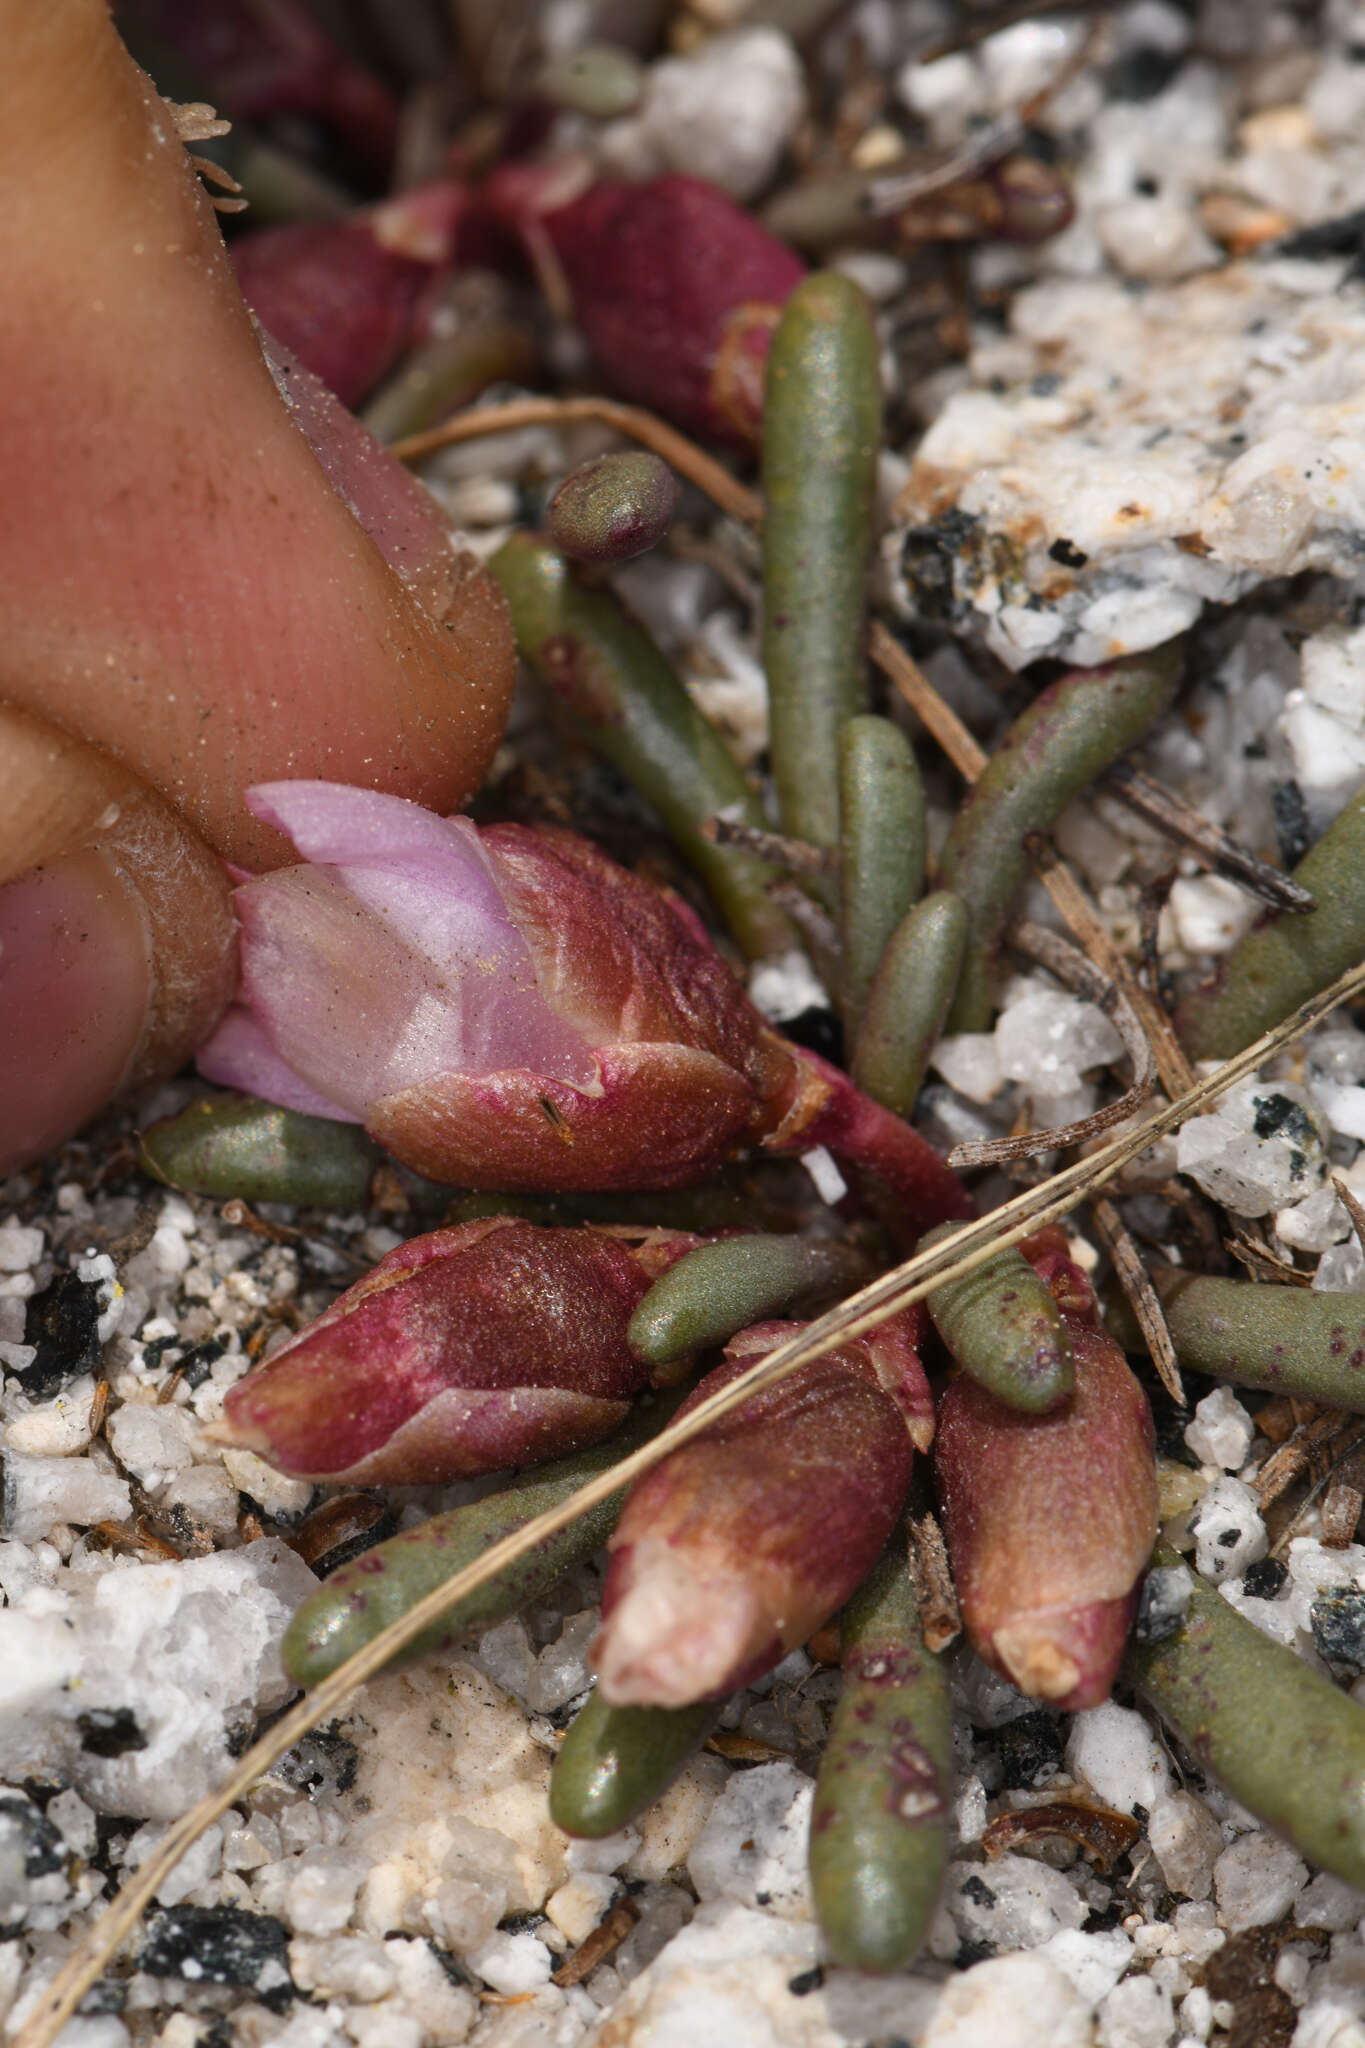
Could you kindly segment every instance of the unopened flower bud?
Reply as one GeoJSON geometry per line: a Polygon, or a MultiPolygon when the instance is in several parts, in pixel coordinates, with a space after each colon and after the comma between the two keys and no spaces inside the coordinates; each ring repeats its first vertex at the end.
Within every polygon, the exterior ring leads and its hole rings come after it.
{"type": "Polygon", "coordinates": [[[934,1474],[964,1625],[976,1652],[1022,1691],[1068,1711],[1093,1706],[1106,1699],[1118,1666],[1158,1523],[1154,1433],[1146,1397],[1117,1346],[1099,1324],[1093,1294],[1055,1229],[1024,1241],[1021,1248],[1048,1284],[1070,1334],[1075,1386],[1066,1403],[1042,1415],[1007,1407],[965,1374],[953,1381],[939,1403],[934,1474]]]}
{"type": "Polygon", "coordinates": [[[650,1374],[626,1341],[630,1314],[662,1269],[697,1241],[685,1234],[652,1233],[641,1242],[589,1228],[540,1228],[513,1218],[497,1217],[429,1233],[399,1246],[310,1326],[230,1390],[217,1438],[252,1450],[290,1476],[368,1484],[429,1484],[548,1459],[600,1440],[620,1424],[650,1374]]]}
{"type": "Polygon", "coordinates": [[[230,252],[242,294],[267,332],[312,371],[348,406],[355,406],[382,378],[412,339],[419,303],[435,273],[450,263],[466,200],[463,187],[444,180],[342,221],[308,222],[250,230],[233,241],[230,252]]]}
{"type": "MultiPolygon", "coordinates": [[[[925,1446],[934,1429],[930,1397],[917,1351],[919,1312],[911,1311],[793,1372],[663,1459],[631,1491],[611,1543],[612,1559],[603,1600],[603,1625],[591,1649],[605,1699],[621,1705],[678,1706],[724,1695],[766,1672],[838,1608],[870,1570],[891,1532],[908,1488],[913,1448],[925,1446]]],[[[704,1378],[679,1413],[685,1414],[803,1326],[768,1322],[740,1334],[726,1349],[726,1362],[704,1378]]]]}
{"type": "Polygon", "coordinates": [[[804,272],[802,260],[721,190],[703,179],[672,173],[634,184],[602,178],[564,204],[550,207],[548,185],[535,213],[513,223],[547,238],[571,289],[574,314],[603,373],[621,394],[653,409],[705,439],[751,447],[758,435],[767,349],[779,309],[804,272]]]}

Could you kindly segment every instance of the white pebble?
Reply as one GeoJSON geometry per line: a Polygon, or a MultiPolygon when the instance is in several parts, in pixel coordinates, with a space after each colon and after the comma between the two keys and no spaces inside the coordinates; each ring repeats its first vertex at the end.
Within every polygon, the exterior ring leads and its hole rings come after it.
{"type": "Polygon", "coordinates": [[[1151,1805],[1146,1833],[1154,1855],[1170,1888],[1195,1901],[1207,1898],[1212,1888],[1215,1863],[1223,1851],[1224,1840],[1220,1824],[1199,1799],[1189,1792],[1178,1790],[1160,1795],[1151,1805]]]}
{"type": "Polygon", "coordinates": [[[1087,1905],[1065,1874],[1045,1864],[1021,1856],[1005,1854],[986,1865],[959,1863],[951,1864],[943,1897],[964,1938],[986,1942],[1003,1949],[1029,1949],[1039,1946],[1063,1930],[1080,1928],[1088,1914],[1087,1905]]]}
{"type": "Polygon", "coordinates": [[[1287,1913],[1307,1879],[1307,1867],[1290,1847],[1265,1833],[1258,1832],[1241,1837],[1220,1855],[1214,1869],[1214,1886],[1223,1923],[1232,1934],[1254,1927],[1275,1924],[1287,1913]]]}
{"type": "Polygon", "coordinates": [[[1093,2048],[1090,2003],[1079,1995],[1063,1972],[1040,1957],[1026,1953],[1002,1956],[976,1964],[947,1983],[925,2033],[920,2038],[919,2048],[1040,2048],[1093,2048]]]}
{"type": "Polygon", "coordinates": [[[1080,1994],[1091,2004],[1097,2004],[1118,1982],[1133,1961],[1133,1945],[1126,1933],[1118,1928],[1092,1933],[1079,1929],[1066,1929],[1053,1936],[1034,1953],[1044,1957],[1062,1971],[1080,1994]]]}
{"type": "Polygon", "coordinates": [[[805,107],[804,73],[791,41],[773,28],[756,27],[711,40],[693,55],[657,60],[648,70],[645,94],[637,110],[603,129],[598,144],[606,165],[636,180],[669,170],[692,172],[703,166],[707,179],[741,202],[754,197],[767,182],[805,107]]]}
{"type": "Polygon", "coordinates": [[[1134,1976],[1115,1986],[1102,2001],[1099,2008],[1097,2041],[1101,2048],[1166,2048],[1173,2025],[1172,2002],[1169,1992],[1151,1977],[1134,1976]]]}
{"type": "Polygon", "coordinates": [[[109,1442],[121,1464],[146,1488],[157,1489],[166,1479],[192,1465],[193,1424],[185,1411],[171,1404],[153,1405],[142,1402],[128,1402],[111,1414],[107,1427],[109,1442]]]}
{"type": "Polygon", "coordinates": [[[253,1452],[240,1449],[226,1449],[223,1454],[223,1465],[234,1487],[250,1495],[268,1516],[278,1519],[291,1520],[302,1514],[312,1497],[314,1489],[311,1482],[290,1479],[276,1471],[253,1452]]]}
{"type": "Polygon", "coordinates": [[[1239,1578],[1250,1564],[1265,1557],[1268,1545],[1264,1522],[1260,1516],[1258,1499],[1251,1489],[1234,1478],[1225,1477],[1214,1482],[1201,1500],[1190,1525],[1196,1541],[1196,1563],[1201,1574],[1210,1579],[1239,1578]]]}
{"type": "Polygon", "coordinates": [[[510,1933],[495,1931],[484,1944],[469,1952],[466,1958],[470,1966],[493,1990],[509,1996],[533,1991],[548,1982],[554,1965],[552,1955],[547,1945],[530,1932],[510,1933]]]}
{"type": "Polygon", "coordinates": [[[394,1988],[398,1979],[385,1942],[358,1936],[340,1936],[321,1940],[299,1935],[289,1945],[290,1973],[299,1988],[327,1998],[339,1997],[367,2005],[387,1996],[394,1988]]]}
{"type": "Polygon", "coordinates": [[[44,1537],[57,1522],[87,1527],[103,1521],[124,1522],[133,1512],[128,1483],[89,1458],[33,1457],[12,1453],[5,1458],[4,1491],[4,1534],[25,1543],[44,1537]]]}
{"type": "Polygon", "coordinates": [[[85,1449],[90,1440],[90,1420],[95,1388],[94,1378],[87,1373],[70,1382],[60,1395],[16,1417],[4,1430],[7,1450],[31,1456],[65,1458],[85,1449]]]}
{"type": "Polygon", "coordinates": [[[953,1034],[939,1040],[931,1056],[930,1064],[959,1093],[980,1104],[988,1103],[1000,1090],[1003,1080],[994,1032],[953,1034]]]}
{"type": "Polygon", "coordinates": [[[599,1923],[606,1911],[615,1890],[615,1880],[610,1875],[580,1871],[550,1895],[545,1908],[547,1915],[571,1943],[577,1945],[584,1941],[599,1923]]]}
{"type": "Polygon", "coordinates": [[[1023,983],[1027,992],[1007,1006],[998,1020],[994,1034],[1001,1075],[1051,1097],[1077,1089],[1085,1072],[1119,1057],[1124,1047],[1116,1028],[1097,1006],[1051,989],[1023,983]]]}
{"type": "Polygon", "coordinates": [[[761,1903],[785,1919],[806,1919],[811,1913],[806,1854],[813,1783],[788,1762],[765,1764],[731,1777],[688,1856],[687,1867],[700,1900],[733,1899],[751,1907],[761,1903]]]}
{"type": "Polygon", "coordinates": [[[1129,1814],[1139,1804],[1150,1811],[1157,1798],[1170,1789],[1170,1769],[1166,1757],[1144,1718],[1135,1711],[1110,1702],[1075,1714],[1066,1753],[1068,1768],[1087,1783],[1107,1805],[1129,1814]]]}
{"type": "Polygon", "coordinates": [[[1184,1431],[1184,1441],[1201,1463],[1219,1467],[1229,1472],[1238,1472],[1246,1460],[1256,1430],[1251,1417],[1230,1387],[1220,1386],[1196,1405],[1193,1418],[1184,1431]]]}
{"type": "Polygon", "coordinates": [[[824,1007],[828,1001],[827,993],[815,975],[805,954],[795,949],[790,952],[755,964],[750,971],[748,993],[755,1007],[769,1020],[778,1023],[798,1016],[807,1009],[824,1007]]]}
{"type": "Polygon", "coordinates": [[[22,1273],[36,1265],[43,1255],[44,1237],[41,1228],[22,1226],[13,1216],[0,1227],[0,1273],[22,1273]]]}
{"type": "Polygon", "coordinates": [[[98,1840],[96,1815],[74,1790],[65,1790],[51,1800],[46,1809],[47,1818],[58,1828],[67,1846],[76,1855],[88,1860],[94,1854],[98,1840]]]}
{"type": "Polygon", "coordinates": [[[1337,1932],[1356,1926],[1365,1914],[1365,1893],[1330,1873],[1320,1871],[1295,1899],[1293,1915],[1296,1924],[1305,1927],[1318,1927],[1337,1932]]]}
{"type": "Polygon", "coordinates": [[[347,1925],[364,1872],[361,1866],[335,1850],[319,1847],[305,1852],[288,1883],[285,1908],[292,1926],[300,1934],[322,1936],[337,1933],[347,1925]]]}
{"type": "MultiPolygon", "coordinates": [[[[1332,1188],[1328,1186],[1318,1190],[1304,1201],[1278,1211],[1275,1216],[1275,1230],[1283,1244],[1291,1250],[1324,1251],[1349,1236],[1351,1227],[1348,1213],[1332,1188]]],[[[1327,1084],[1314,1083],[1314,1096],[1331,1117],[1330,1105],[1323,1099],[1325,1094],[1358,1096],[1365,1105],[1365,1089],[1332,1089],[1327,1084]]],[[[1341,1128],[1333,1117],[1334,1127],[1341,1128]]]]}
{"type": "Polygon", "coordinates": [[[1256,1218],[1307,1198],[1321,1183],[1325,1158],[1322,1136],[1313,1102],[1304,1090],[1288,1083],[1248,1083],[1231,1088],[1212,1114],[1189,1119],[1177,1134],[1178,1169],[1193,1178],[1202,1191],[1239,1214],[1256,1218]]]}

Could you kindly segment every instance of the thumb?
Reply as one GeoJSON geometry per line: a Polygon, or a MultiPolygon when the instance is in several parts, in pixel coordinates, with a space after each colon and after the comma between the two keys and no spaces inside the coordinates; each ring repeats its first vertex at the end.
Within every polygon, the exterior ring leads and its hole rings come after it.
{"type": "Polygon", "coordinates": [[[112,760],[23,711],[0,705],[0,1176],[33,1159],[74,1131],[112,1095],[179,1066],[206,1035],[229,1000],[235,977],[234,927],[227,880],[218,862],[171,808],[112,760]]]}

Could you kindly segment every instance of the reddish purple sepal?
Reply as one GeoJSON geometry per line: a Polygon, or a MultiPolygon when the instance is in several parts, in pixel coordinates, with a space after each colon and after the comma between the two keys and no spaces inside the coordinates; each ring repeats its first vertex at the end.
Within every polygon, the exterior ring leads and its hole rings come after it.
{"type": "Polygon", "coordinates": [[[979,1655],[1025,1692],[1066,1710],[1095,1706],[1107,1697],[1119,1664],[1143,1573],[1157,1533],[1155,1437],[1147,1399],[1119,1348],[1100,1326],[1093,1294],[1058,1231],[1049,1228],[1020,1245],[1050,1287],[1068,1327],[1076,1374],[1074,1393],[1062,1407],[1042,1416],[1007,1408],[963,1373],[940,1399],[934,1465],[945,1533],[966,1632],[979,1655]]]}
{"type": "Polygon", "coordinates": [[[661,1270],[698,1241],[682,1233],[655,1233],[642,1243],[594,1229],[546,1229],[503,1216],[430,1233],[398,1247],[308,1328],[229,1391],[220,1438],[252,1450],[291,1476],[353,1483],[428,1484],[545,1460],[599,1440],[619,1424],[650,1376],[626,1342],[630,1314],[661,1270]]]}
{"type": "MultiPolygon", "coordinates": [[[[601,1629],[591,1649],[605,1698],[616,1704],[679,1706],[729,1693],[769,1670],[841,1605],[871,1568],[891,1532],[908,1488],[914,1445],[933,1424],[915,1342],[918,1324],[913,1314],[808,1364],[672,1453],[632,1488],[613,1538],[601,1629]]],[[[770,1322],[743,1332],[727,1347],[725,1363],[703,1378],[680,1412],[686,1414],[803,1326],[770,1322]]]]}

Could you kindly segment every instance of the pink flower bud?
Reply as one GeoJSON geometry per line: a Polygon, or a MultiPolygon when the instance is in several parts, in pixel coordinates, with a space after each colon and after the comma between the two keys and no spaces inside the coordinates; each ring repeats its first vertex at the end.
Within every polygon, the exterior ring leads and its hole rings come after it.
{"type": "MultiPolygon", "coordinates": [[[[794,1372],[670,1455],[632,1488],[613,1537],[601,1629],[591,1649],[604,1696],[614,1704],[678,1706],[729,1693],[767,1671],[841,1606],[871,1568],[892,1530],[909,1483],[913,1446],[924,1447],[933,1428],[929,1391],[915,1346],[921,1321],[914,1310],[794,1372]]],[[[800,1324],[767,1323],[741,1333],[726,1349],[726,1363],[704,1377],[679,1413],[687,1413],[796,1331],[800,1324]]]]}
{"type": "Polygon", "coordinates": [[[262,326],[348,405],[353,407],[375,386],[412,339],[420,299],[434,272],[450,263],[466,195],[460,185],[445,180],[343,221],[301,223],[249,231],[233,240],[229,250],[242,293],[262,326]]]}
{"type": "Polygon", "coordinates": [[[912,1229],[969,1212],[964,1190],[923,1137],[858,1094],[846,1076],[778,1036],[757,1013],[691,911],[570,832],[440,818],[400,799],[319,783],[270,783],[247,793],[254,814],[288,832],[309,863],[248,881],[236,893],[243,945],[240,998],[198,1057],[206,1077],[306,1112],[359,1121],[400,1160],[434,1179],[475,1188],[559,1191],[672,1187],[703,1179],[745,1142],[798,1151],[819,1143],[873,1168],[891,1187],[912,1229]]]}
{"type": "Polygon", "coordinates": [[[1041,1415],[1007,1408],[966,1375],[956,1378],[940,1400],[934,1462],[945,1532],[966,1631],[977,1653],[1023,1691],[1067,1710],[1094,1706],[1109,1696],[1158,1526],[1154,1434],[1147,1399],[1117,1346],[1100,1327],[1093,1294],[1058,1231],[1051,1228],[1020,1245],[1050,1287],[1069,1329],[1075,1370],[1075,1392],[1062,1407],[1041,1415]]]}
{"type": "MultiPolygon", "coordinates": [[[[574,314],[603,372],[618,391],[704,438],[751,447],[758,437],[767,349],[780,307],[806,271],[801,260],[723,192],[703,179],[670,173],[638,184],[601,179],[566,204],[546,205],[553,192],[535,196],[534,228],[546,235],[571,289],[574,314]]],[[[515,195],[525,205],[529,189],[524,182],[515,195]]]]}
{"type": "Polygon", "coordinates": [[[682,1233],[653,1233],[641,1243],[590,1228],[547,1229],[500,1216],[430,1233],[396,1248],[309,1327],[230,1390],[216,1438],[255,1451],[282,1472],[298,1477],[366,1484],[437,1483],[554,1457],[602,1439],[618,1426],[650,1376],[627,1342],[629,1316],[660,1272],[698,1240],[682,1233]]]}

